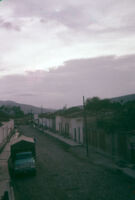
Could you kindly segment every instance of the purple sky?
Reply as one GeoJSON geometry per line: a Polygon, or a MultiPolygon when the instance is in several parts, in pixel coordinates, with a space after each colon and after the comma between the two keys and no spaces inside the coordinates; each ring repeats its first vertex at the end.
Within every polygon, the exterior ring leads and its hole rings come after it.
{"type": "Polygon", "coordinates": [[[23,103],[46,107],[56,108],[60,108],[65,105],[69,106],[82,104],[82,96],[89,97],[98,96],[102,98],[109,97],[119,96],[132,93],[135,93],[135,37],[135,0],[74,0],[25,0],[21,1],[17,0],[4,0],[0,2],[0,94],[0,100],[12,100],[23,103]]]}

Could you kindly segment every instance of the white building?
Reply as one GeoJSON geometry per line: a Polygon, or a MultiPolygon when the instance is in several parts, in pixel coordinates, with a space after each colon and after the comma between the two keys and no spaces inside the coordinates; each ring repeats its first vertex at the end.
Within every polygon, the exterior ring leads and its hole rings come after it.
{"type": "Polygon", "coordinates": [[[37,124],[38,124],[39,120],[38,122],[39,118],[38,114],[34,114],[34,123],[37,124]]]}
{"type": "Polygon", "coordinates": [[[1,127],[0,128],[0,145],[5,141],[11,132],[14,128],[14,120],[11,120],[7,122],[3,122],[1,127]]]}
{"type": "Polygon", "coordinates": [[[43,117],[34,116],[34,120],[39,126],[43,126],[45,128],[51,129],[51,130],[55,132],[55,131],[60,134],[64,136],[65,137],[70,138],[80,144],[83,144],[84,140],[83,131],[83,117],[78,113],[70,113],[66,115],[60,116],[62,115],[55,115],[48,113],[47,113],[42,116],[43,117]]]}
{"type": "Polygon", "coordinates": [[[53,114],[49,113],[43,113],[42,116],[36,115],[34,115],[34,123],[40,126],[44,126],[42,127],[46,128],[50,129],[55,130],[55,116],[53,114]]]}
{"type": "Polygon", "coordinates": [[[81,117],[61,116],[56,116],[56,131],[63,135],[67,137],[69,137],[75,141],[79,143],[83,144],[83,118],[81,117]]]}
{"type": "Polygon", "coordinates": [[[69,130],[71,138],[75,141],[79,143],[83,144],[84,140],[83,142],[83,118],[81,117],[77,117],[79,118],[73,118],[71,119],[70,128],[69,130]]]}

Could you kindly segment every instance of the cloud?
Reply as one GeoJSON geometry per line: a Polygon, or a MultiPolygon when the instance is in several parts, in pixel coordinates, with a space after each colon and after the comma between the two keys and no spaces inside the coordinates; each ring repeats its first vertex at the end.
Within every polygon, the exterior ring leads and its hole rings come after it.
{"type": "Polygon", "coordinates": [[[20,31],[20,27],[15,25],[10,22],[6,22],[8,21],[1,23],[0,22],[0,27],[3,28],[8,29],[6,30],[11,30],[20,31]]]}
{"type": "MultiPolygon", "coordinates": [[[[3,67],[8,66],[8,74],[23,73],[27,70],[43,70],[51,68],[53,66],[57,66],[62,65],[67,60],[69,60],[111,55],[116,55],[135,54],[135,38],[134,34],[135,28],[135,1],[133,0],[124,1],[120,0],[101,0],[103,1],[96,0],[92,1],[88,0],[73,0],[75,1],[67,0],[42,0],[38,1],[34,0],[25,0],[21,1],[15,0],[10,1],[3,1],[0,7],[0,29],[1,27],[0,38],[1,42],[0,49],[1,53],[0,57],[3,67]]],[[[5,75],[5,72],[0,75],[5,75]]]]}
{"type": "Polygon", "coordinates": [[[21,29],[19,25],[15,23],[17,22],[14,22],[14,21],[10,19],[11,20],[5,19],[4,20],[1,16],[0,18],[0,28],[5,28],[3,29],[11,30],[20,31],[21,29]]]}
{"type": "Polygon", "coordinates": [[[113,29],[119,29],[119,27],[129,27],[130,23],[130,28],[134,26],[135,10],[135,4],[134,0],[123,1],[121,0],[109,0],[111,1],[103,0],[101,1],[97,0],[93,1],[85,0],[84,1],[80,0],[71,1],[61,0],[45,0],[47,1],[42,0],[38,1],[34,0],[27,0],[22,1],[14,0],[8,2],[7,7],[10,7],[13,11],[13,15],[20,18],[35,17],[40,18],[40,17],[46,21],[56,21],[71,29],[78,31],[86,32],[86,30],[93,31],[94,26],[95,28],[94,32],[98,32],[97,27],[98,26],[108,30],[113,29]]]}
{"type": "Polygon", "coordinates": [[[59,68],[55,69],[52,68],[50,71],[39,70],[35,71],[29,71],[24,75],[14,75],[6,76],[0,79],[0,93],[1,99],[8,99],[23,103],[35,105],[39,106],[43,105],[44,107],[61,108],[66,104],[69,106],[82,104],[82,96],[89,97],[98,96],[102,98],[118,96],[133,93],[135,92],[135,83],[134,79],[135,75],[135,70],[134,66],[135,60],[135,55],[128,55],[126,56],[117,57],[115,56],[109,56],[101,57],[90,59],[82,59],[72,60],[65,62],[63,66],[59,66],[59,68]]]}
{"type": "Polygon", "coordinates": [[[19,94],[18,96],[23,97],[33,97],[38,96],[36,94],[28,93],[21,93],[23,94],[19,94]]]}

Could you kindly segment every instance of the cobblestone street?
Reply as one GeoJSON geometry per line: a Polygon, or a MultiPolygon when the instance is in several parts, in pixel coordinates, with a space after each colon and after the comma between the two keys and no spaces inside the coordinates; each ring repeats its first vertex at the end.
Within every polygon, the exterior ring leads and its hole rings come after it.
{"type": "Polygon", "coordinates": [[[45,200],[122,200],[135,200],[135,184],[133,180],[120,173],[106,168],[102,166],[93,164],[87,161],[87,159],[83,159],[75,154],[70,149],[70,147],[47,135],[31,127],[26,126],[22,126],[20,130],[22,134],[33,137],[36,137],[37,149],[36,147],[37,155],[37,176],[33,177],[25,177],[17,179],[12,180],[14,188],[16,200],[38,200],[36,199],[45,200]]]}

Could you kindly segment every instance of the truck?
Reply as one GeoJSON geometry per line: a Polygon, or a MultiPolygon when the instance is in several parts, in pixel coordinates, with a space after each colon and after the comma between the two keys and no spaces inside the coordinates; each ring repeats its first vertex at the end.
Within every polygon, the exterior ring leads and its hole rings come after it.
{"type": "Polygon", "coordinates": [[[36,175],[36,151],[35,142],[34,138],[23,136],[25,135],[22,135],[19,137],[11,144],[10,149],[10,156],[8,160],[8,166],[9,172],[11,176],[15,176],[23,174],[31,174],[36,175]]]}

